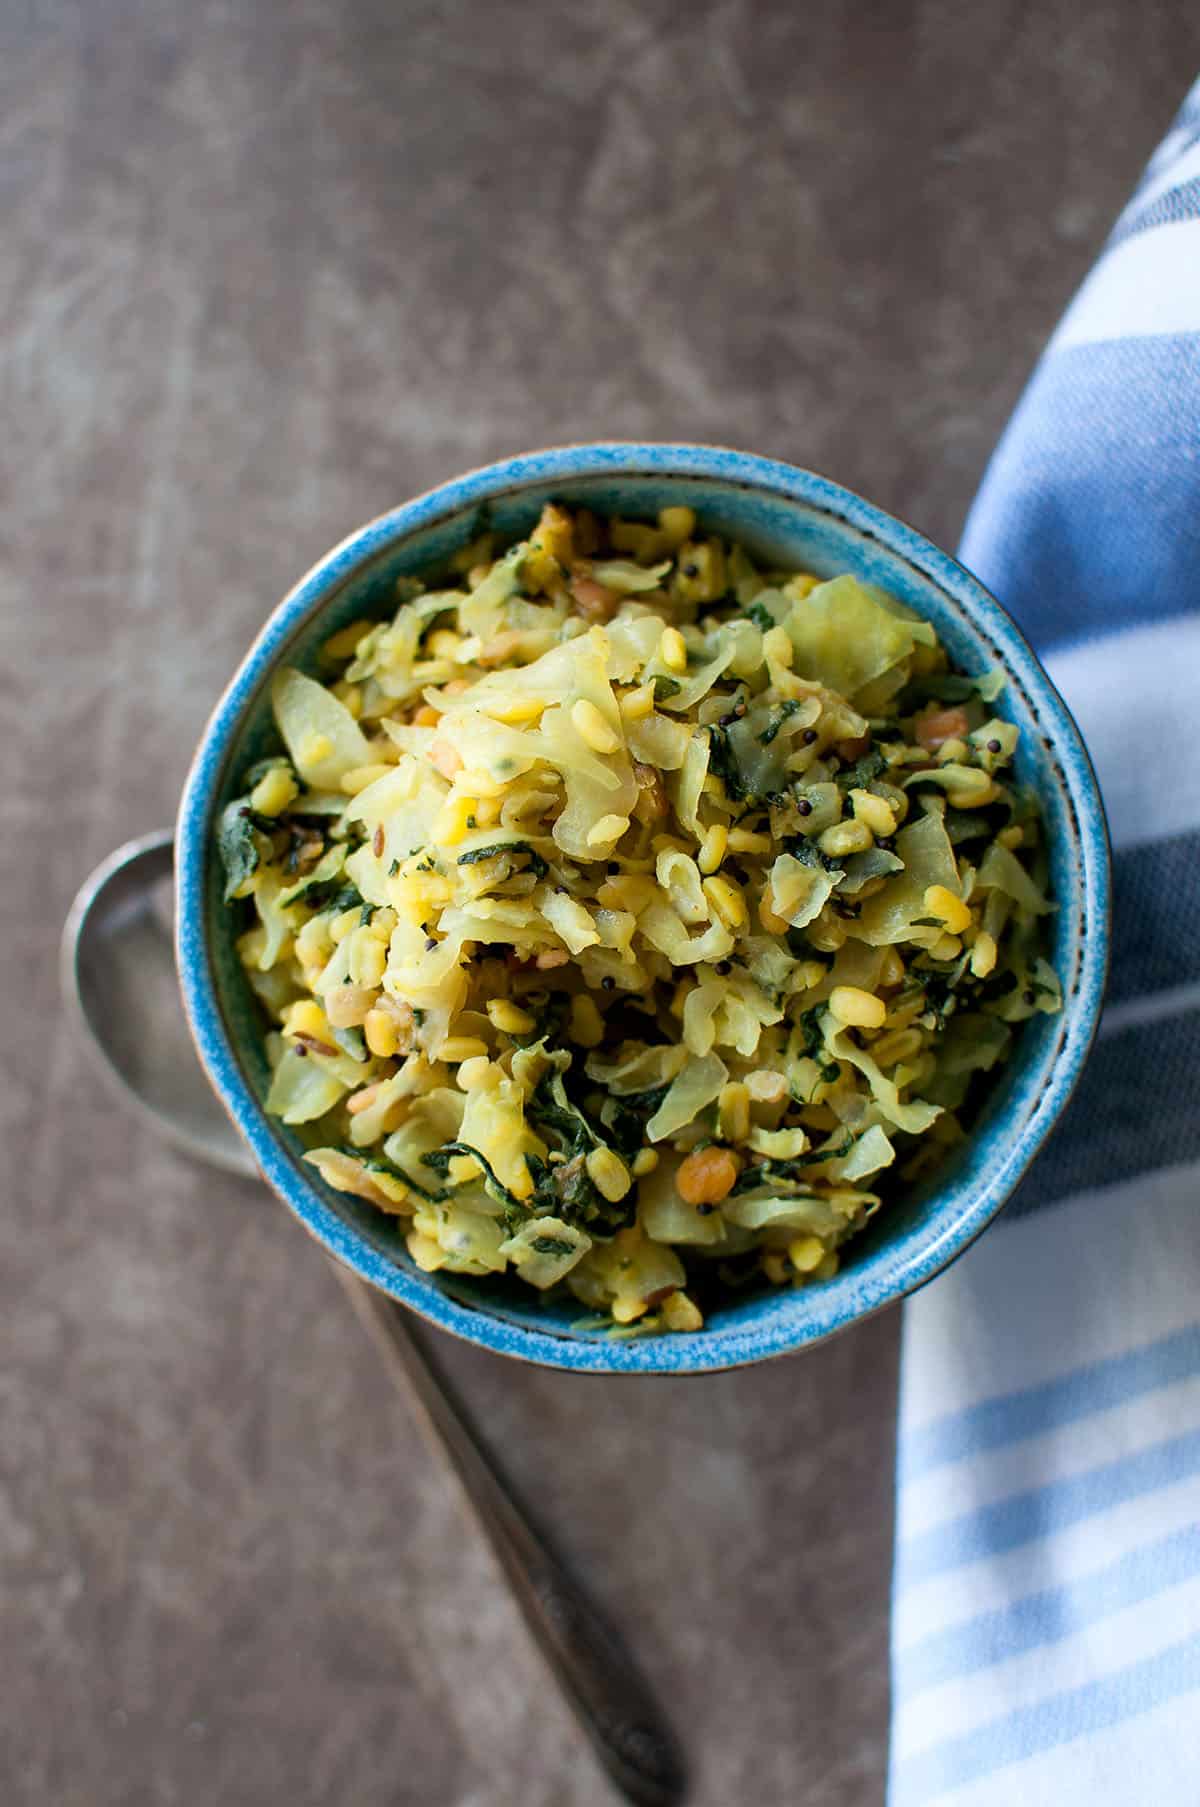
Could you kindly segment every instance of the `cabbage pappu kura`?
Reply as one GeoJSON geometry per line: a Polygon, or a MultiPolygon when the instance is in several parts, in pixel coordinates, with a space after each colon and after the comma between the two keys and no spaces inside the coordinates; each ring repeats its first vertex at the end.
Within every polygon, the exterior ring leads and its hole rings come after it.
{"type": "Polygon", "coordinates": [[[270,1021],[267,1110],[300,1133],[323,1180],[405,1220],[407,1248],[417,1266],[567,1289],[605,1322],[635,1331],[699,1331],[705,1310],[739,1287],[820,1284],[864,1221],[951,1151],[1024,1018],[1061,1007],[1059,985],[1045,955],[1046,863],[1038,804],[1010,775],[1018,731],[995,711],[1003,675],[953,672],[932,626],[856,576],[769,571],[677,507],[644,524],[548,505],[528,540],[499,551],[486,533],[428,581],[402,580],[390,620],[352,622],[327,641],[315,671],[280,670],[272,694],[281,752],[250,769],[218,832],[243,968],[270,1021]]]}

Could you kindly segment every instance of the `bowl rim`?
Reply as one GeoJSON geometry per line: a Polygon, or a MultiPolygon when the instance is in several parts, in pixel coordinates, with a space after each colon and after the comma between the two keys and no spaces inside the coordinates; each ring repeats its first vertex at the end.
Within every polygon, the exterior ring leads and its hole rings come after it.
{"type": "Polygon", "coordinates": [[[433,1324],[477,1346],[540,1365],[577,1372],[682,1374],[720,1371],[797,1352],[850,1327],[927,1284],[970,1246],[997,1216],[1032,1163],[1075,1090],[1099,1025],[1110,951],[1111,863],[1107,825],[1098,784],[1080,730],[1018,625],[972,573],[905,521],[817,472],[730,447],[677,442],[601,441],[517,453],[452,478],[367,521],[318,559],[271,611],[210,714],[189,767],[176,822],[176,960],[185,1013],[204,1071],[270,1187],[329,1255],[433,1324]],[[1072,895],[1084,924],[1069,1017],[1042,1095],[1024,1123],[1010,1156],[986,1177],[977,1195],[943,1224],[935,1205],[924,1240],[910,1250],[882,1248],[847,1305],[807,1293],[810,1309],[801,1319],[752,1323],[721,1335],[591,1340],[556,1330],[536,1331],[503,1315],[462,1303],[429,1276],[408,1271],[366,1241],[299,1172],[253,1093],[221,1011],[206,929],[205,886],[211,853],[210,820],[234,738],[264,679],[307,625],[353,573],[389,547],[465,509],[533,485],[608,475],[706,479],[812,506],[880,543],[945,592],[999,648],[1045,725],[1047,751],[1074,814],[1082,863],[1072,895]]]}

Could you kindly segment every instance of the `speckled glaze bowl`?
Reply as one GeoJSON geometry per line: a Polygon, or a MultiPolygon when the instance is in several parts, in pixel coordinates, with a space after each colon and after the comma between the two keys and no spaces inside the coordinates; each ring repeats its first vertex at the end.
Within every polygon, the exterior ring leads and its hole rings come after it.
{"type": "Polygon", "coordinates": [[[969,573],[908,526],[820,475],[738,451],[686,445],[597,443],[517,456],[451,481],[368,524],[328,554],[274,610],[214,711],[191,767],[177,824],[177,959],[190,1027],[207,1074],[272,1188],[331,1255],[441,1328],[499,1353],[582,1372],[691,1373],[746,1364],[804,1348],[925,1284],[966,1248],[999,1212],[1058,1120],[1080,1075],[1099,1017],[1107,968],[1110,908],[1108,839],[1096,781],[1076,726],[1033,653],[1006,613],[969,573]],[[1011,679],[1000,707],[1021,729],[1017,774],[1037,790],[1046,811],[1056,899],[1053,958],[1065,992],[1062,1014],[1030,1021],[964,1149],[926,1185],[883,1211],[847,1249],[843,1271],[826,1283],[732,1299],[699,1334],[622,1339],[575,1328],[583,1309],[574,1300],[549,1304],[517,1282],[422,1274],[409,1259],[397,1221],[329,1187],[302,1161],[300,1140],[262,1111],[267,1075],[261,1020],[234,953],[234,919],[223,903],[212,828],[246,766],[274,746],[269,697],[271,674],[281,662],[311,666],[322,641],[358,615],[387,614],[396,577],[433,568],[478,532],[484,508],[502,537],[528,532],[548,498],[638,517],[675,503],[693,507],[706,527],[737,538],[772,562],[829,575],[848,570],[887,589],[934,623],[954,663],[972,673],[1001,663],[1011,679]]]}

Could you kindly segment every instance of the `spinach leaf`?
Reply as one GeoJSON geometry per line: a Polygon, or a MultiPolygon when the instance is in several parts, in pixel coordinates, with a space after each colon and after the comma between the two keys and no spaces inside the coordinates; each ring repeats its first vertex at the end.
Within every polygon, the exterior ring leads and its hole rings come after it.
{"type": "Polygon", "coordinates": [[[818,1004],[803,1012],[798,1022],[804,1039],[804,1055],[816,1056],[824,1051],[823,1024],[826,1006],[822,1004],[818,1004]]]}
{"type": "Polygon", "coordinates": [[[864,788],[887,769],[887,760],[878,749],[873,748],[837,775],[837,783],[845,789],[864,788]]]}
{"type": "Polygon", "coordinates": [[[338,913],[355,908],[366,913],[362,920],[369,919],[371,906],[366,905],[357,887],[340,877],[329,879],[312,881],[296,894],[292,902],[301,902],[313,912],[332,911],[338,913]]]}
{"type": "Polygon", "coordinates": [[[734,801],[750,800],[751,794],[732,751],[727,730],[717,722],[708,727],[710,769],[721,781],[729,798],[734,801]]]}
{"type": "Polygon", "coordinates": [[[622,1221],[627,1214],[622,1201],[614,1206],[599,1192],[586,1169],[586,1156],[592,1149],[606,1146],[580,1109],[568,1097],[561,1072],[551,1069],[544,1074],[526,1107],[526,1116],[548,1140],[556,1141],[565,1160],[548,1163],[537,1162],[538,1172],[527,1156],[527,1162],[535,1178],[535,1201],[571,1223],[587,1223],[598,1217],[611,1217],[615,1210],[622,1221]]]}
{"type": "Polygon", "coordinates": [[[919,982],[924,992],[926,1004],[933,1014],[937,1032],[944,1029],[948,1018],[956,1009],[958,1000],[955,995],[957,972],[953,969],[947,972],[914,970],[913,975],[919,982]]]}
{"type": "Polygon", "coordinates": [[[459,856],[456,863],[460,866],[473,864],[502,855],[514,856],[520,854],[528,856],[530,868],[539,879],[545,875],[549,869],[546,862],[537,851],[524,842],[513,841],[492,844],[471,850],[459,856]]]}
{"type": "Polygon", "coordinates": [[[809,1165],[816,1164],[831,1160],[844,1158],[851,1151],[857,1138],[851,1131],[846,1131],[841,1142],[833,1147],[809,1153],[806,1158],[809,1165]]]}
{"type": "Polygon", "coordinates": [[[645,1143],[645,1124],[658,1108],[669,1087],[664,1085],[638,1094],[611,1096],[606,1100],[601,1113],[601,1121],[609,1132],[614,1148],[628,1162],[645,1143]]]}
{"type": "Polygon", "coordinates": [[[526,1034],[513,1034],[509,1037],[517,1046],[527,1047],[544,1040],[550,1047],[557,1043],[568,1013],[570,997],[562,991],[549,994],[543,1003],[536,1005],[528,996],[522,1000],[522,1005],[535,1019],[535,1027],[526,1034]]]}
{"type": "Polygon", "coordinates": [[[526,1116],[543,1132],[558,1139],[562,1145],[561,1149],[569,1158],[602,1145],[602,1141],[579,1109],[573,1105],[567,1096],[561,1073],[551,1068],[543,1075],[526,1107],[526,1116]]]}
{"type": "Polygon", "coordinates": [[[382,1173],[398,1180],[405,1186],[428,1202],[437,1203],[447,1199],[450,1195],[447,1189],[430,1190],[414,1180],[409,1173],[377,1152],[368,1152],[349,1144],[343,1144],[343,1152],[360,1162],[367,1170],[382,1173]]]}
{"type": "Polygon", "coordinates": [[[227,877],[223,896],[226,903],[232,901],[236,891],[258,868],[261,856],[256,831],[259,821],[244,797],[230,802],[222,813],[217,832],[218,852],[227,877]]]}
{"type": "Polygon", "coordinates": [[[839,1145],[792,1159],[765,1158],[743,1169],[733,1188],[733,1195],[743,1195],[767,1186],[787,1193],[797,1192],[802,1195],[811,1195],[815,1179],[821,1177],[810,1174],[810,1169],[832,1159],[842,1158],[851,1151],[856,1138],[852,1132],[847,1131],[839,1145]]]}
{"type": "Polygon", "coordinates": [[[783,849],[802,864],[815,869],[836,872],[842,869],[841,862],[838,858],[824,854],[816,842],[803,834],[797,834],[783,837],[783,849]]]}
{"type": "Polygon", "coordinates": [[[821,1080],[827,1083],[833,1083],[838,1079],[840,1071],[838,1062],[827,1057],[823,1033],[823,1022],[826,1006],[820,1003],[801,1014],[799,1024],[804,1040],[803,1053],[816,1062],[821,1080]]]}
{"type": "Polygon", "coordinates": [[[609,1217],[616,1210],[622,1221],[625,1215],[622,1206],[611,1206],[599,1192],[587,1173],[584,1153],[579,1153],[568,1160],[554,1163],[543,1162],[537,1156],[526,1156],[526,1162],[535,1184],[532,1204],[534,1208],[559,1217],[566,1222],[581,1226],[601,1216],[609,1217]]]}
{"type": "MultiPolygon", "coordinates": [[[[635,1186],[620,1201],[610,1201],[598,1190],[587,1171],[586,1156],[594,1149],[609,1146],[568,1094],[562,1074],[552,1069],[544,1074],[527,1105],[526,1114],[545,1139],[559,1143],[555,1151],[566,1158],[549,1163],[527,1156],[526,1161],[535,1182],[534,1206],[546,1209],[571,1223],[593,1227],[598,1221],[616,1227],[631,1220],[636,1201],[635,1186]]],[[[634,1149],[642,1144],[642,1123],[638,1119],[634,1149]]]]}
{"type": "Polygon", "coordinates": [[[777,736],[787,719],[798,711],[801,705],[799,699],[792,698],[786,700],[772,717],[764,731],[758,737],[759,743],[764,746],[771,744],[777,736]]]}
{"type": "Polygon", "coordinates": [[[447,1174],[451,1160],[458,1156],[472,1157],[483,1170],[485,1191],[504,1208],[506,1224],[511,1226],[524,1222],[529,1214],[529,1207],[514,1195],[498,1178],[489,1162],[477,1149],[465,1143],[454,1141],[421,1157],[422,1164],[443,1176],[447,1174]]]}
{"type": "Polygon", "coordinates": [[[569,1255],[575,1252],[576,1245],[568,1240],[547,1234],[533,1236],[529,1245],[536,1253],[548,1255],[569,1255]]]}
{"type": "MultiPolygon", "coordinates": [[[[717,1278],[725,1292],[736,1292],[759,1283],[762,1277],[761,1258],[760,1251],[756,1248],[737,1258],[720,1263],[716,1270],[717,1278]]],[[[694,1291],[694,1286],[688,1289],[694,1291]]]]}

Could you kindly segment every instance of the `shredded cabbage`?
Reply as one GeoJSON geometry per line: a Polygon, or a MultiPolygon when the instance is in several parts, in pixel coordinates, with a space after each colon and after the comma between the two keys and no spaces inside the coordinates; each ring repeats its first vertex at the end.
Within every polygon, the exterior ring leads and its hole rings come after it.
{"type": "Polygon", "coordinates": [[[916,642],[912,626],[893,609],[883,606],[871,589],[849,574],[817,586],[806,597],[794,603],[783,624],[793,644],[797,672],[850,699],[869,682],[910,656],[916,642]]]}
{"type": "Polygon", "coordinates": [[[318,682],[293,668],[282,668],[272,685],[272,702],[276,723],[298,776],[311,788],[337,787],[346,771],[369,762],[370,754],[367,742],[353,715],[338,698],[318,682]]]}

